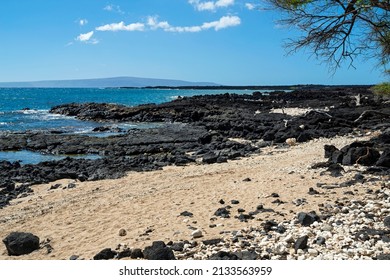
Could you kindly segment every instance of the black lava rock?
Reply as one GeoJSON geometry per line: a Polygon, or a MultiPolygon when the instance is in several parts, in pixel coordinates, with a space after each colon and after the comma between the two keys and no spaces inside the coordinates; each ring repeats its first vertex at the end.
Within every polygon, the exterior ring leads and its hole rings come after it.
{"type": "Polygon", "coordinates": [[[299,249],[301,249],[303,250],[307,248],[308,238],[308,236],[306,235],[304,236],[303,236],[297,239],[295,243],[294,242],[294,247],[296,253],[299,249]]]}
{"type": "Polygon", "coordinates": [[[218,239],[214,239],[206,240],[202,241],[204,245],[210,246],[211,245],[216,245],[222,242],[223,240],[220,238],[216,238],[218,239]]]}
{"type": "Polygon", "coordinates": [[[314,195],[319,194],[319,192],[313,188],[311,187],[310,186],[308,193],[310,195],[314,195]]]}
{"type": "Polygon", "coordinates": [[[137,248],[135,249],[133,249],[131,253],[131,256],[129,256],[133,259],[144,258],[144,256],[141,249],[137,248]]]}
{"type": "Polygon", "coordinates": [[[229,252],[221,251],[217,253],[211,256],[210,256],[209,260],[239,260],[239,258],[236,254],[229,252]]]}
{"type": "Polygon", "coordinates": [[[313,211],[309,213],[302,212],[298,213],[298,221],[301,225],[305,226],[309,226],[315,222],[320,220],[319,216],[313,211]]]}
{"type": "Polygon", "coordinates": [[[9,256],[18,256],[28,254],[38,249],[39,249],[39,237],[36,236],[30,233],[18,232],[11,232],[3,241],[6,247],[9,256]]]}
{"type": "Polygon", "coordinates": [[[118,253],[117,256],[118,259],[128,258],[131,257],[132,252],[131,249],[128,248],[118,253]]]}
{"type": "Polygon", "coordinates": [[[94,260],[107,260],[114,259],[117,254],[118,253],[114,251],[109,248],[105,248],[107,249],[104,249],[93,257],[94,260]]]}
{"type": "Polygon", "coordinates": [[[384,220],[383,222],[386,227],[390,228],[390,216],[387,216],[384,220]]]}
{"type": "Polygon", "coordinates": [[[225,218],[230,218],[230,211],[225,207],[221,208],[219,208],[214,214],[215,216],[219,216],[225,218]]]}
{"type": "Polygon", "coordinates": [[[152,245],[145,248],[143,252],[144,258],[148,260],[176,260],[175,256],[172,249],[166,246],[166,244],[162,241],[154,241],[152,245]]]}
{"type": "Polygon", "coordinates": [[[381,254],[377,256],[376,259],[379,260],[390,260],[390,254],[381,254]]]}
{"type": "Polygon", "coordinates": [[[184,249],[184,242],[178,242],[174,243],[170,246],[173,251],[177,251],[182,252],[184,249]]]}
{"type": "Polygon", "coordinates": [[[388,149],[384,151],[376,163],[377,166],[390,168],[390,149],[388,149]]]}
{"type": "Polygon", "coordinates": [[[185,212],[180,213],[180,216],[191,217],[193,217],[193,213],[192,213],[188,211],[183,211],[185,212]]]}
{"type": "Polygon", "coordinates": [[[275,221],[266,221],[263,225],[263,229],[267,232],[272,230],[277,229],[278,225],[275,221]]]}
{"type": "Polygon", "coordinates": [[[240,252],[236,252],[235,255],[239,258],[237,259],[244,260],[256,260],[260,257],[259,256],[256,252],[252,251],[242,251],[240,252]]]}
{"type": "Polygon", "coordinates": [[[325,238],[320,236],[321,237],[317,237],[317,239],[315,241],[316,244],[320,245],[324,245],[326,243],[326,239],[325,238]]]}

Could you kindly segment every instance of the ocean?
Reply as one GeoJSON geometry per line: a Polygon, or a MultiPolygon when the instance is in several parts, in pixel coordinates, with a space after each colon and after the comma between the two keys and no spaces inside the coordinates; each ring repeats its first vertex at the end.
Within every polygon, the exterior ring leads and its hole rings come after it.
{"type": "MultiPolygon", "coordinates": [[[[103,124],[90,121],[82,121],[75,118],[49,113],[50,109],[55,106],[74,102],[79,103],[92,102],[121,104],[131,106],[153,103],[158,104],[174,100],[179,97],[199,95],[222,94],[227,92],[241,94],[251,94],[252,90],[197,90],[157,89],[130,89],[108,88],[100,89],[94,88],[0,88],[0,134],[8,132],[60,131],[64,133],[71,133],[91,135],[102,137],[112,135],[112,133],[93,132],[93,129],[103,124]]],[[[0,160],[15,161],[20,161],[24,164],[35,164],[44,161],[61,159],[65,156],[57,156],[40,154],[29,151],[0,151],[0,160]]],[[[139,123],[122,123],[113,125],[126,130],[134,128],[146,128],[155,126],[159,124],[139,123]]]]}
{"type": "MultiPolygon", "coordinates": [[[[251,90],[186,90],[164,89],[128,89],[110,88],[106,89],[90,88],[81,89],[67,88],[0,88],[0,133],[7,131],[13,132],[34,131],[59,130],[68,133],[92,133],[93,128],[102,125],[98,123],[77,120],[76,118],[53,114],[49,113],[50,108],[58,105],[75,102],[80,103],[90,102],[124,104],[122,105],[134,106],[142,104],[154,103],[158,104],[171,101],[180,96],[188,96],[230,93],[245,94],[252,94],[251,90]]],[[[126,124],[121,124],[122,128],[141,128],[149,124],[131,123],[126,124]]]]}

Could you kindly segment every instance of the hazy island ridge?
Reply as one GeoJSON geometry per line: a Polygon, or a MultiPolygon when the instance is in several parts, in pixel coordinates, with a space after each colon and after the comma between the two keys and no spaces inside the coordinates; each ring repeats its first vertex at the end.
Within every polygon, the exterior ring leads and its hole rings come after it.
{"type": "Polygon", "coordinates": [[[281,85],[223,85],[212,82],[194,82],[181,80],[167,79],[144,78],[140,77],[128,77],[125,76],[121,77],[98,78],[90,79],[81,79],[59,80],[51,80],[16,82],[0,82],[0,88],[121,88],[125,89],[132,88],[161,89],[180,89],[217,90],[225,89],[228,90],[232,89],[241,90],[284,90],[305,89],[331,87],[342,87],[346,86],[351,87],[370,87],[373,85],[331,85],[309,84],[281,85]]]}

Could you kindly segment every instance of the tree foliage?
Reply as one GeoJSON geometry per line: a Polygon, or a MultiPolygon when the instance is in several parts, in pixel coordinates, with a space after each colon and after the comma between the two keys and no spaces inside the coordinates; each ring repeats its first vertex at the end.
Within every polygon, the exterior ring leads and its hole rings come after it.
{"type": "Polygon", "coordinates": [[[295,51],[302,48],[308,48],[312,50],[313,54],[329,63],[331,69],[335,70],[340,67],[343,62],[347,60],[352,68],[355,57],[359,55],[376,58],[385,69],[390,61],[390,0],[266,0],[275,8],[285,13],[286,17],[281,20],[280,24],[298,28],[302,31],[302,35],[296,39],[291,39],[287,44],[289,51],[295,51]]]}

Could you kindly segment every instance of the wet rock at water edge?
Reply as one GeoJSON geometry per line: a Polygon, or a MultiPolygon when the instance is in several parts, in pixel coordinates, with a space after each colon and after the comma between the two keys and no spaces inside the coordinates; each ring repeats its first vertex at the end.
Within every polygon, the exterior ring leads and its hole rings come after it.
{"type": "Polygon", "coordinates": [[[17,232],[11,232],[4,240],[3,238],[3,242],[5,245],[9,256],[18,256],[28,254],[40,248],[40,244],[39,237],[36,236],[31,233],[17,232]]]}

